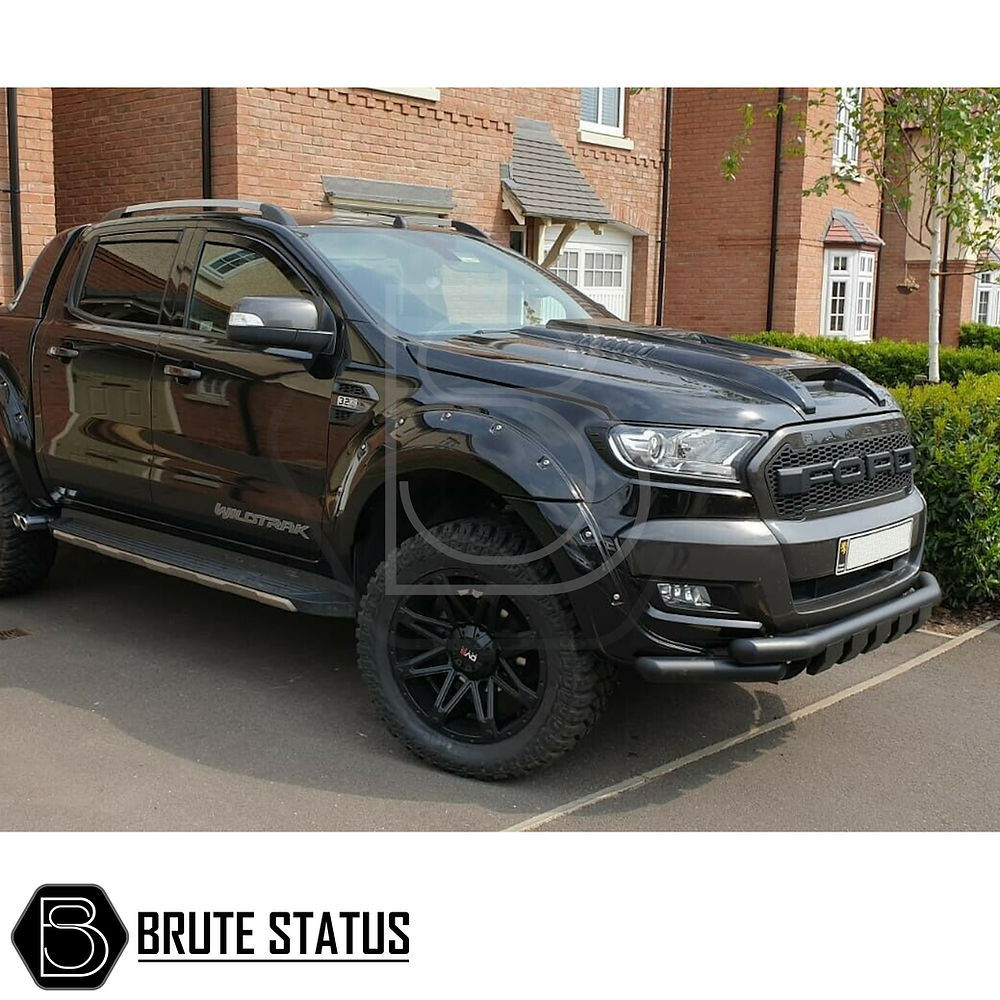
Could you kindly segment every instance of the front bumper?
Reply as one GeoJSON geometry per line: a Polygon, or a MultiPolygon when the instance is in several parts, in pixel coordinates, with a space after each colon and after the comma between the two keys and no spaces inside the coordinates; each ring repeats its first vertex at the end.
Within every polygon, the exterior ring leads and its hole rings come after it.
{"type": "Polygon", "coordinates": [[[769,520],[751,517],[657,517],[640,521],[621,495],[592,506],[541,501],[535,509],[562,534],[583,512],[592,526],[557,551],[560,575],[588,644],[619,666],[637,665],[640,674],[652,680],[714,679],[779,680],[807,669],[817,671],[905,633],[925,621],[940,595],[935,580],[920,573],[927,510],[923,498],[916,489],[903,498],[851,511],[798,521],[769,520]],[[914,520],[911,550],[871,567],[837,576],[838,540],[907,520],[914,520]],[[711,606],[688,609],[666,603],[656,588],[662,580],[702,585],[708,592],[711,606]]]}
{"type": "Polygon", "coordinates": [[[767,637],[743,637],[729,642],[729,658],[688,658],[643,656],[636,659],[636,670],[645,680],[659,682],[709,680],[778,681],[805,670],[814,674],[892,641],[922,625],[941,598],[940,586],[930,573],[921,572],[913,589],[887,603],[850,616],[828,625],[796,633],[767,637]]]}

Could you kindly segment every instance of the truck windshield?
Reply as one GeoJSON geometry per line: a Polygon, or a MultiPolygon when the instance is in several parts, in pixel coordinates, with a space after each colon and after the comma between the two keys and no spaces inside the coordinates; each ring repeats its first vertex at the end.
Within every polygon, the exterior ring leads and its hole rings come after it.
{"type": "Polygon", "coordinates": [[[605,309],[521,257],[484,242],[448,232],[396,229],[344,229],[309,227],[307,237],[372,314],[405,335],[415,337],[509,330],[528,325],[543,325],[551,320],[613,318],[605,309]]]}

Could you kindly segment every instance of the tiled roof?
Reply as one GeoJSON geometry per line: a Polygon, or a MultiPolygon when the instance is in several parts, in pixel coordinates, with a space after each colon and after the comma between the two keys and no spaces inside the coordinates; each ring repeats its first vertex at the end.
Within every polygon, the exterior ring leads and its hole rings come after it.
{"type": "Polygon", "coordinates": [[[501,182],[522,208],[524,215],[569,221],[594,222],[611,222],[612,218],[606,206],[584,177],[568,153],[555,136],[547,123],[523,118],[517,118],[513,143],[513,154],[510,162],[501,165],[501,182]]]}
{"type": "Polygon", "coordinates": [[[857,218],[851,213],[842,209],[833,209],[824,238],[824,244],[842,245],[846,244],[875,247],[884,246],[884,241],[865,223],[857,218]]]}

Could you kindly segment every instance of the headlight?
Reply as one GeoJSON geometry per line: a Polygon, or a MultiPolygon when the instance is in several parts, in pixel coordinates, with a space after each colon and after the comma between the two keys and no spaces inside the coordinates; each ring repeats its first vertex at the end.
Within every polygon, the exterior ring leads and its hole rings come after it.
{"type": "Polygon", "coordinates": [[[646,472],[657,472],[697,478],[735,482],[739,481],[740,462],[765,435],[756,432],[702,428],[643,427],[621,425],[611,429],[609,437],[612,449],[619,460],[631,468],[646,472]]]}

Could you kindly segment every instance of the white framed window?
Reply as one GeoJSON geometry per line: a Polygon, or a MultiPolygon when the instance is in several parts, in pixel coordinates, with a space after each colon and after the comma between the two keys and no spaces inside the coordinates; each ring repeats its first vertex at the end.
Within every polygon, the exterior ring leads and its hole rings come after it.
{"type": "Polygon", "coordinates": [[[440,88],[433,87],[389,88],[371,88],[382,92],[417,98],[434,102],[440,100],[440,88]]]}
{"type": "Polygon", "coordinates": [[[559,255],[551,269],[558,277],[575,287],[579,287],[579,250],[564,250],[559,255]]]}
{"type": "Polygon", "coordinates": [[[836,90],[837,97],[835,126],[833,140],[833,168],[835,172],[852,176],[858,176],[860,148],[860,136],[858,118],[862,102],[862,87],[841,87],[836,90]]]}
{"type": "Polygon", "coordinates": [[[584,256],[584,278],[583,285],[584,289],[611,287],[622,287],[623,281],[623,264],[624,258],[622,253],[608,252],[586,252],[584,256]]]}
{"type": "Polygon", "coordinates": [[[822,331],[824,335],[860,341],[871,341],[875,286],[876,252],[852,249],[832,249],[825,251],[823,318],[822,331]]]}
{"type": "Polygon", "coordinates": [[[989,271],[977,275],[974,313],[973,318],[975,322],[996,326],[1000,325],[1000,273],[989,271]]]}
{"type": "Polygon", "coordinates": [[[619,137],[624,135],[625,99],[625,88],[581,88],[580,126],[583,131],[600,133],[619,137]]]}

